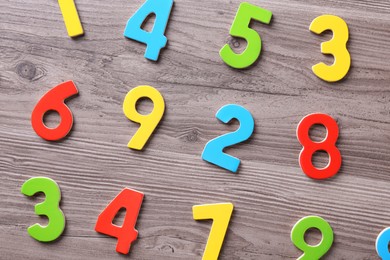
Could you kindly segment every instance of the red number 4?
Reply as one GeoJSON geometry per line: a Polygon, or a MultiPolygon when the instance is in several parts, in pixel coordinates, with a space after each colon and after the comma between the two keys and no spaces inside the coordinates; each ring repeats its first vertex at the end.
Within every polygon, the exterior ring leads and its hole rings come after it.
{"type": "Polygon", "coordinates": [[[131,243],[137,239],[138,232],[135,228],[135,226],[144,196],[144,194],[140,192],[126,188],[125,188],[112,200],[99,216],[95,227],[95,231],[107,235],[118,238],[116,249],[116,251],[123,254],[128,254],[130,249],[131,243]],[[125,218],[122,226],[118,226],[113,224],[112,222],[118,212],[122,208],[126,208],[126,213],[125,218]]]}

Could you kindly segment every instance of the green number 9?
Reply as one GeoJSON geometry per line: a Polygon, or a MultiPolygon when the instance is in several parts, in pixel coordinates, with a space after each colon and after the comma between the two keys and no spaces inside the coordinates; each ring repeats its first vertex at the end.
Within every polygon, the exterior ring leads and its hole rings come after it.
{"type": "Polygon", "coordinates": [[[43,226],[37,223],[29,227],[28,230],[29,235],[35,239],[42,242],[49,242],[54,240],[58,238],[62,233],[65,227],[65,217],[63,213],[59,207],[59,203],[61,198],[61,193],[58,184],[53,180],[49,178],[43,177],[35,177],[28,180],[22,185],[21,189],[21,193],[28,196],[32,196],[39,192],[43,192],[46,198],[44,202],[35,205],[35,213],[38,215],[42,215],[47,216],[48,220],[48,226],[43,226]]]}
{"type": "Polygon", "coordinates": [[[333,231],[329,223],[322,218],[317,216],[306,216],[298,221],[294,226],[291,232],[291,239],[293,243],[296,247],[305,253],[299,257],[298,260],[318,260],[324,255],[328,252],[333,243],[334,237],[333,231]],[[321,242],[318,244],[313,246],[309,245],[305,242],[304,236],[306,231],[311,228],[316,228],[321,232],[322,236],[321,242]]]}

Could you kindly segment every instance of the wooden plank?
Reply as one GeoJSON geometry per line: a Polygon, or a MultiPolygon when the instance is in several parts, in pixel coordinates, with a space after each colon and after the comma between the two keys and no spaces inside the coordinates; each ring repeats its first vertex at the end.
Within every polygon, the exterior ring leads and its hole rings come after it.
{"type": "MultiPolygon", "coordinates": [[[[157,63],[144,60],[145,45],[123,38],[123,30],[128,19],[144,1],[75,1],[86,36],[73,40],[68,37],[57,2],[39,0],[7,1],[0,2],[0,199],[0,250],[2,259],[104,259],[121,257],[115,252],[116,239],[96,233],[94,227],[98,215],[120,190],[126,186],[145,192],[145,198],[137,224],[139,238],[132,246],[130,259],[201,259],[209,232],[211,221],[193,221],[191,206],[197,204],[219,202],[233,202],[235,209],[219,259],[295,259],[302,254],[290,241],[290,230],[297,220],[309,214],[318,214],[329,221],[335,233],[335,243],[324,259],[378,259],[375,250],[375,240],[380,231],[390,225],[389,193],[390,177],[390,104],[389,88],[390,78],[390,4],[388,0],[337,0],[327,1],[267,0],[250,2],[273,12],[273,20],[270,25],[253,22],[251,26],[261,34],[264,48],[259,61],[248,70],[234,70],[225,65],[217,53],[224,43],[230,42],[238,52],[245,48],[245,42],[230,38],[228,32],[240,1],[234,0],[199,1],[181,0],[175,3],[167,30],[168,44],[157,63]],[[340,129],[339,147],[343,156],[343,166],[337,177],[324,181],[312,181],[302,173],[298,163],[298,157],[301,147],[295,136],[296,126],[302,117],[311,112],[323,112],[332,115],[338,122],[340,129]],[[68,101],[74,115],[75,125],[69,137],[59,142],[49,143],[39,138],[31,128],[30,115],[35,104],[46,91],[65,80],[74,80],[81,94],[68,101]],[[201,160],[200,156],[206,141],[237,128],[237,122],[226,126],[215,119],[215,113],[223,104],[240,103],[251,111],[255,119],[255,131],[249,141],[226,150],[243,161],[238,174],[232,174],[201,160]],[[61,187],[63,199],[61,206],[67,218],[66,230],[58,241],[48,244],[39,243],[27,235],[26,228],[36,222],[45,223],[45,219],[34,215],[33,206],[44,198],[28,199],[19,190],[24,181],[33,176],[45,176],[55,179],[61,187]],[[338,15],[348,23],[350,31],[349,49],[352,59],[352,68],[344,81],[332,84],[321,81],[311,71],[311,66],[321,61],[332,62],[332,58],[321,55],[320,44],[332,37],[330,33],[318,37],[307,29],[315,17],[326,13],[338,15]],[[149,84],[160,90],[166,101],[166,114],[143,152],[130,150],[125,146],[138,127],[122,114],[122,103],[126,93],[135,86],[149,84]]],[[[326,154],[314,158],[317,164],[326,163],[326,154]]],[[[140,106],[141,111],[150,111],[151,105],[144,101],[140,106]]],[[[311,133],[317,138],[324,134],[319,127],[311,133]]],[[[312,234],[308,241],[318,241],[320,235],[312,234]]],[[[48,123],[56,121],[55,116],[49,116],[48,123]]]]}

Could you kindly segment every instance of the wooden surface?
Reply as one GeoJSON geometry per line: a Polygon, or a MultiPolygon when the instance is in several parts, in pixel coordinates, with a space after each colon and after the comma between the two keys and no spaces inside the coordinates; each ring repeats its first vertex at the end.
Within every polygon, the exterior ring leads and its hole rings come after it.
{"type": "MultiPolygon", "coordinates": [[[[378,259],[375,250],[375,241],[379,232],[390,225],[390,104],[390,4],[388,0],[305,0],[254,0],[250,2],[273,12],[272,24],[268,25],[253,22],[252,27],[262,36],[263,48],[259,61],[248,70],[234,70],[224,64],[218,53],[225,42],[230,42],[238,53],[245,48],[245,41],[229,38],[229,30],[240,1],[236,0],[179,0],[175,2],[167,29],[168,44],[157,63],[144,59],[145,45],[122,37],[127,19],[142,5],[143,0],[75,1],[86,35],[74,40],[68,38],[57,1],[37,0],[1,0],[0,8],[0,259],[201,259],[210,229],[211,221],[195,221],[192,217],[192,205],[208,203],[233,202],[235,209],[219,259],[295,259],[302,254],[290,241],[290,230],[299,218],[315,213],[328,220],[335,232],[335,243],[324,259],[378,259]],[[336,177],[323,181],[314,181],[302,173],[298,163],[298,157],[301,147],[295,136],[296,127],[301,118],[312,112],[328,113],[338,121],[340,132],[338,144],[343,157],[343,166],[336,177]],[[145,192],[145,198],[137,224],[139,235],[128,257],[115,253],[116,239],[94,232],[94,226],[98,215],[125,186],[145,192]],[[59,142],[46,142],[36,135],[30,124],[31,111],[43,94],[56,85],[67,80],[74,80],[81,94],[67,102],[74,115],[75,124],[69,137],[59,142]],[[327,13],[340,16],[348,23],[350,31],[349,49],[352,59],[352,66],[345,80],[331,85],[321,80],[311,72],[311,66],[321,61],[331,63],[333,59],[320,53],[320,44],[332,37],[330,33],[319,36],[307,30],[313,18],[327,13]],[[254,115],[255,131],[250,140],[227,150],[229,154],[239,157],[242,163],[237,175],[203,161],[200,156],[206,141],[237,128],[237,122],[227,126],[216,119],[215,112],[228,102],[243,105],[254,115]],[[37,222],[45,224],[46,220],[34,215],[34,204],[43,200],[43,196],[31,199],[19,193],[22,183],[33,176],[47,176],[57,181],[62,191],[62,207],[67,219],[66,230],[57,242],[46,244],[37,242],[27,234],[27,227],[37,222]],[[144,84],[153,86],[162,92],[166,102],[166,114],[143,152],[129,150],[126,145],[139,126],[123,116],[122,105],[125,95],[130,89],[144,84]]],[[[327,164],[327,154],[314,157],[317,165],[327,164]]],[[[318,127],[312,131],[313,138],[319,140],[325,131],[318,127]]],[[[149,112],[152,104],[141,102],[140,109],[149,112]]],[[[58,120],[52,113],[46,120],[50,126],[58,120]]],[[[307,240],[317,242],[320,234],[312,233],[307,240]]]]}

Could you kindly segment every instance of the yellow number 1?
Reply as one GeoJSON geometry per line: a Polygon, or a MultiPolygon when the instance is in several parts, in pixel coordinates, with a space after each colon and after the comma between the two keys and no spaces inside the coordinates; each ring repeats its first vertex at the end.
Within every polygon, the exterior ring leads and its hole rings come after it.
{"type": "Polygon", "coordinates": [[[333,38],[329,41],[325,42],[321,44],[321,52],[325,54],[330,54],[334,56],[334,63],[330,66],[327,65],[321,62],[313,66],[312,70],[316,76],[324,80],[329,82],[333,82],[341,80],[348,73],[350,66],[351,62],[351,58],[346,46],[349,36],[348,26],[344,20],[337,16],[331,15],[323,15],[314,19],[311,24],[309,30],[317,34],[320,34],[327,30],[331,30],[333,33],[333,38]]]}
{"type": "Polygon", "coordinates": [[[59,5],[62,13],[65,25],[69,36],[71,37],[75,37],[81,35],[83,35],[83,28],[81,24],[77,10],[75,5],[74,0],[58,0],[59,5]]]}
{"type": "Polygon", "coordinates": [[[234,207],[232,203],[222,203],[218,204],[211,204],[197,205],[193,206],[193,218],[196,220],[213,219],[213,223],[211,227],[210,233],[203,256],[202,260],[217,260],[221,249],[234,207]]]}

